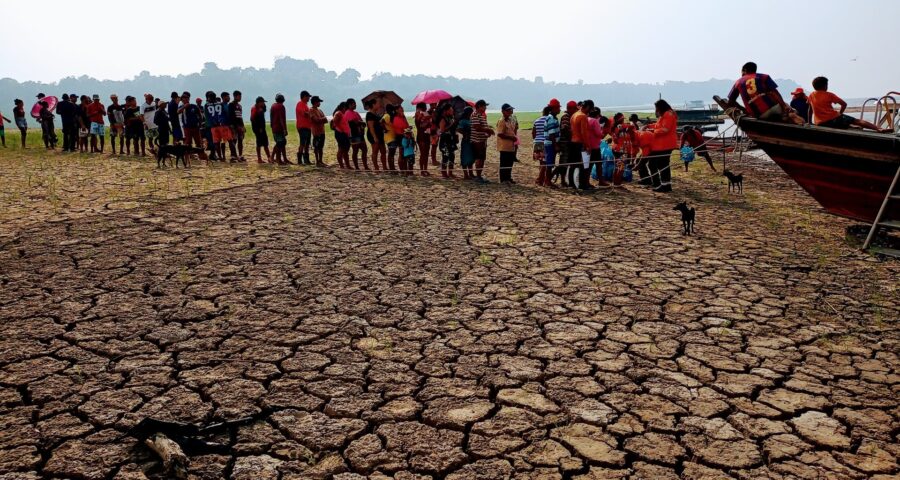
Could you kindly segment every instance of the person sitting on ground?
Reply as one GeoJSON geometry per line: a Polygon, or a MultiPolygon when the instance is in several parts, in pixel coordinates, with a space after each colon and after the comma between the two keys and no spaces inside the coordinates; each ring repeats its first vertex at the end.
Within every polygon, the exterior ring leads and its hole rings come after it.
{"type": "Polygon", "coordinates": [[[748,62],[742,68],[742,76],[735,83],[728,96],[728,107],[736,107],[737,96],[741,97],[748,115],[761,120],[802,123],[802,119],[796,116],[790,117],[790,108],[786,103],[777,89],[777,85],[768,74],[757,73],[757,65],[753,62],[748,62]]]}
{"type": "Polygon", "coordinates": [[[817,126],[840,129],[846,129],[853,126],[876,131],[882,133],[890,133],[891,129],[882,129],[868,121],[854,118],[844,113],[847,107],[847,103],[842,99],[833,93],[828,91],[828,78],[819,76],[815,78],[812,83],[813,87],[816,90],[809,95],[809,102],[813,111],[815,121],[817,126]],[[834,103],[841,106],[840,111],[836,111],[833,107],[834,103]]]}
{"type": "Polygon", "coordinates": [[[791,108],[807,123],[811,123],[811,118],[812,112],[807,97],[803,88],[797,87],[792,93],[792,100],[790,104],[791,108]]]}

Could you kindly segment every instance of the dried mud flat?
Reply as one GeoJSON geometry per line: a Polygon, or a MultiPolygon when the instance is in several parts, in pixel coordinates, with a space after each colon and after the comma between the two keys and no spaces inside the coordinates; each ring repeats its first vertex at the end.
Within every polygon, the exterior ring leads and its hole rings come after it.
{"type": "Polygon", "coordinates": [[[189,467],[193,478],[276,479],[539,479],[898,478],[900,408],[898,263],[880,262],[857,252],[843,240],[844,222],[825,215],[775,167],[757,159],[743,169],[749,178],[745,197],[728,196],[720,177],[678,174],[674,197],[638,189],[581,196],[522,187],[485,186],[318,171],[102,215],[56,219],[9,234],[0,253],[0,479],[165,479],[155,455],[123,432],[145,417],[202,424],[251,416],[256,420],[210,439],[229,445],[228,453],[192,456],[189,467]],[[674,202],[685,196],[698,210],[698,235],[683,238],[674,202]]]}

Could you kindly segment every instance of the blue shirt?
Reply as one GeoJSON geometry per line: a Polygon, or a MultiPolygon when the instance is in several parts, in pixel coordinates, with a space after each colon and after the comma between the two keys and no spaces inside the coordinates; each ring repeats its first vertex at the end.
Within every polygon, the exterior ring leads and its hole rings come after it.
{"type": "Polygon", "coordinates": [[[406,157],[415,156],[416,143],[414,138],[408,138],[405,134],[401,141],[401,143],[403,150],[403,156],[406,157]]]}
{"type": "Polygon", "coordinates": [[[544,117],[545,122],[544,127],[544,141],[545,145],[552,145],[554,136],[558,141],[560,133],[560,121],[551,115],[547,115],[549,116],[544,117]]]}
{"type": "Polygon", "coordinates": [[[802,118],[808,123],[811,121],[811,109],[807,97],[801,98],[795,98],[791,101],[790,105],[793,109],[797,111],[798,115],[802,118]]]}
{"type": "Polygon", "coordinates": [[[208,127],[215,127],[227,125],[227,112],[223,104],[214,102],[215,103],[206,103],[205,108],[206,118],[208,127]]]}
{"type": "Polygon", "coordinates": [[[200,128],[200,108],[195,104],[191,103],[186,106],[183,112],[183,116],[184,120],[183,124],[184,128],[200,128]]]}
{"type": "Polygon", "coordinates": [[[536,144],[545,142],[545,125],[547,120],[547,116],[542,116],[535,120],[533,124],[533,128],[535,133],[534,142],[536,144]]]}

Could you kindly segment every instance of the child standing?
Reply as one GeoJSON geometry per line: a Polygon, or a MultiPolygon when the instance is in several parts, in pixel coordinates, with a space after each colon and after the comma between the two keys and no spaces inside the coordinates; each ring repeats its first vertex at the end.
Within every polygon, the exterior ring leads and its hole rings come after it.
{"type": "Polygon", "coordinates": [[[413,135],[413,131],[412,127],[407,127],[404,131],[404,135],[401,141],[402,150],[403,154],[402,165],[401,169],[406,177],[412,174],[415,163],[415,157],[417,142],[413,135]]]}

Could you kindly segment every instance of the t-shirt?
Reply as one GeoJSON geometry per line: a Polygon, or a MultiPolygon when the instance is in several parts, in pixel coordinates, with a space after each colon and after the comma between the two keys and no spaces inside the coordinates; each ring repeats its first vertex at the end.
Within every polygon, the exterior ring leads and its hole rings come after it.
{"type": "Polygon", "coordinates": [[[251,110],[251,127],[253,132],[259,136],[261,132],[265,133],[266,126],[265,115],[265,109],[256,109],[254,106],[251,110]]]}
{"type": "Polygon", "coordinates": [[[474,111],[471,117],[471,126],[472,124],[471,139],[471,143],[483,143],[487,141],[488,135],[488,131],[479,131],[479,129],[487,129],[489,126],[486,118],[486,114],[481,114],[477,111],[474,111]]]}
{"type": "Polygon", "coordinates": [[[144,123],[148,129],[153,129],[158,128],[154,122],[154,118],[157,107],[155,104],[146,103],[141,105],[140,110],[141,114],[144,116],[144,123]]]}
{"type": "Polygon", "coordinates": [[[286,115],[286,111],[283,103],[276,102],[272,104],[270,111],[270,121],[273,134],[287,134],[286,115]]]}
{"type": "Polygon", "coordinates": [[[227,116],[227,112],[223,103],[219,102],[213,102],[211,103],[207,103],[204,108],[206,117],[207,126],[211,128],[228,125],[227,116]]]}
{"type": "Polygon", "coordinates": [[[393,128],[392,124],[392,120],[389,114],[385,113],[381,120],[384,132],[384,141],[387,143],[391,143],[395,141],[397,136],[393,128]]]}
{"type": "Polygon", "coordinates": [[[587,139],[587,116],[580,110],[571,115],[571,142],[579,144],[584,144],[587,139]]]}
{"type": "Polygon", "coordinates": [[[798,115],[802,118],[807,122],[811,122],[811,108],[809,103],[806,97],[801,97],[795,98],[791,101],[790,105],[793,109],[797,111],[798,115]]]}
{"type": "Polygon", "coordinates": [[[501,152],[516,152],[516,141],[502,138],[499,135],[517,136],[518,124],[514,117],[510,116],[509,119],[500,118],[496,127],[496,131],[498,136],[497,141],[498,150],[501,152]]]}
{"type": "Polygon", "coordinates": [[[740,96],[749,114],[755,117],[759,117],[779,103],[770,94],[777,91],[777,85],[767,74],[746,74],[736,81],[728,97],[730,102],[734,102],[740,96]]]}
{"type": "Polygon", "coordinates": [[[561,116],[560,121],[560,135],[559,142],[567,142],[571,140],[571,115],[567,112],[561,116]]]}
{"type": "Polygon", "coordinates": [[[842,102],[839,96],[827,91],[813,91],[808,95],[809,103],[813,112],[816,124],[819,125],[834,119],[840,116],[840,112],[834,109],[833,104],[842,102]]]}
{"type": "Polygon", "coordinates": [[[164,135],[168,135],[171,130],[169,119],[167,112],[163,109],[158,109],[154,116],[154,123],[156,124],[160,134],[164,135]]]}
{"type": "Polygon", "coordinates": [[[124,118],[124,109],[122,105],[110,105],[107,109],[107,113],[110,125],[123,125],[125,121],[124,118]]]}
{"type": "Polygon", "coordinates": [[[332,120],[333,124],[335,130],[349,136],[350,134],[350,130],[349,125],[345,117],[345,112],[337,111],[334,115],[332,120]]]}
{"type": "Polygon", "coordinates": [[[589,117],[586,119],[587,125],[587,137],[585,143],[589,150],[595,150],[599,149],[602,140],[604,136],[604,132],[603,127],[597,118],[589,117]]]}
{"type": "Polygon", "coordinates": [[[560,122],[556,118],[551,115],[545,116],[544,135],[544,141],[545,145],[552,145],[554,139],[558,139],[560,132],[560,122]]]}
{"type": "Polygon", "coordinates": [[[93,123],[104,124],[104,117],[105,107],[101,103],[97,102],[93,102],[87,106],[87,114],[89,121],[93,123]]]}
{"type": "Polygon", "coordinates": [[[241,104],[237,101],[233,101],[229,106],[229,121],[232,127],[244,127],[243,112],[243,108],[241,104]]]}
{"type": "Polygon", "coordinates": [[[662,115],[655,124],[650,126],[653,131],[653,138],[651,144],[652,151],[670,151],[678,148],[677,123],[677,116],[674,111],[670,110],[662,115]]]}
{"type": "Polygon", "coordinates": [[[136,107],[125,107],[123,115],[124,120],[127,126],[131,130],[139,130],[143,128],[142,120],[140,118],[140,107],[134,106],[136,107]]]}
{"type": "Polygon", "coordinates": [[[65,100],[58,103],[56,110],[61,119],[62,123],[66,125],[72,124],[75,120],[75,112],[74,105],[69,101],[65,100]]]}
{"type": "Polygon", "coordinates": [[[296,125],[298,129],[312,129],[312,123],[309,116],[310,110],[308,103],[301,101],[297,103],[295,110],[296,116],[296,125]]]}
{"type": "Polygon", "coordinates": [[[380,117],[376,114],[372,112],[367,112],[365,119],[367,125],[372,125],[368,128],[367,137],[370,143],[384,143],[384,129],[381,123],[380,117]]]}
{"type": "Polygon", "coordinates": [[[326,116],[322,110],[314,107],[310,110],[311,132],[313,136],[325,134],[325,129],[324,127],[327,122],[326,116]]]}
{"type": "Polygon", "coordinates": [[[168,117],[173,129],[180,129],[180,124],[178,112],[179,105],[176,100],[172,100],[167,103],[167,111],[168,117]]]}
{"type": "Polygon", "coordinates": [[[548,118],[543,116],[536,119],[533,124],[534,134],[535,134],[534,139],[535,144],[543,143],[545,140],[545,126],[548,118]]]}
{"type": "Polygon", "coordinates": [[[393,118],[392,122],[392,126],[395,134],[399,136],[403,135],[406,129],[410,126],[405,116],[398,114],[393,118]]]}
{"type": "Polygon", "coordinates": [[[186,128],[194,128],[192,129],[200,128],[201,116],[200,108],[195,103],[189,103],[184,108],[182,113],[183,127],[186,128]]]}

